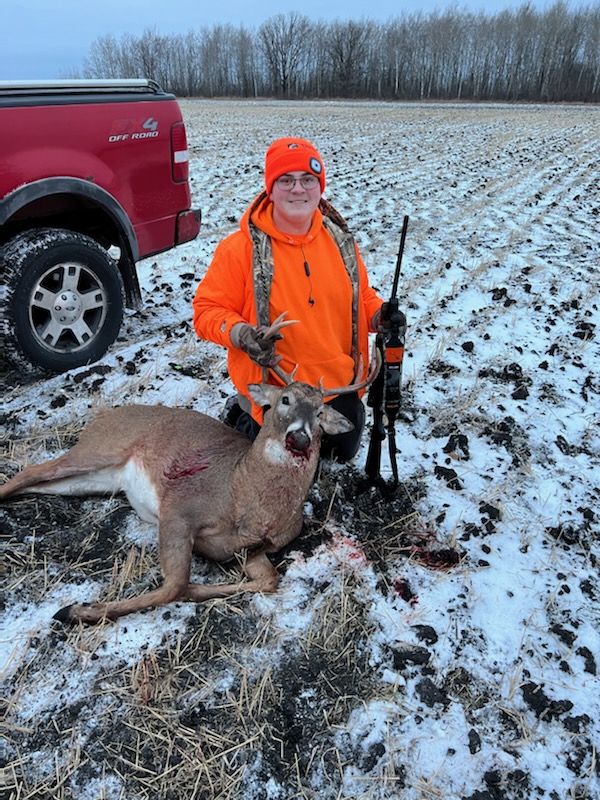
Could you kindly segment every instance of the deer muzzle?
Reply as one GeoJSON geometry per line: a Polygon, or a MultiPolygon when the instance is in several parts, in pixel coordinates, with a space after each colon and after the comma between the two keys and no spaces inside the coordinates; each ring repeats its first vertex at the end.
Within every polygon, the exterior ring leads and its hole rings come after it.
{"type": "Polygon", "coordinates": [[[295,455],[305,458],[309,457],[309,453],[312,440],[310,436],[304,429],[300,428],[300,429],[288,431],[286,435],[285,442],[286,449],[295,455]]]}

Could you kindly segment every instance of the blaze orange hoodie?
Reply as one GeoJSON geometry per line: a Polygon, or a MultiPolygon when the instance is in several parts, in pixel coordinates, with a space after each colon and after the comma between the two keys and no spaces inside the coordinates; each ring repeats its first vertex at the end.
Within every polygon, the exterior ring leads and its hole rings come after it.
{"type": "MultiPolygon", "coordinates": [[[[227,347],[229,375],[238,392],[250,400],[247,384],[263,382],[263,371],[246,354],[231,344],[230,331],[239,322],[257,324],[252,271],[253,247],[248,225],[249,219],[272,239],[274,270],[270,296],[270,321],[285,311],[288,319],[299,320],[298,324],[287,327],[282,331],[283,337],[276,345],[276,353],[282,357],[281,368],[289,373],[297,366],[296,379],[316,386],[322,377],[324,388],[342,387],[363,378],[365,374],[355,377],[355,365],[351,356],[352,338],[352,291],[351,282],[336,243],[324,226],[321,210],[315,211],[309,233],[300,236],[281,233],[273,223],[271,202],[266,196],[260,203],[258,197],[241,218],[240,230],[230,235],[217,246],[214,256],[193,300],[193,325],[199,337],[227,347]]],[[[359,271],[359,300],[358,345],[366,373],[369,364],[368,337],[370,322],[383,303],[369,283],[366,269],[357,248],[359,271]]],[[[252,403],[252,416],[262,424],[262,410],[252,403]]],[[[268,381],[279,386],[282,382],[270,372],[268,381]]]]}

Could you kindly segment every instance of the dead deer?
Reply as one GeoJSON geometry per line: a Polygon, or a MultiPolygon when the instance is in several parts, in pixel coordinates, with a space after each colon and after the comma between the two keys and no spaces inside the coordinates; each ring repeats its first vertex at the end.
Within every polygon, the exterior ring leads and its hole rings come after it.
{"type": "Polygon", "coordinates": [[[257,438],[251,443],[246,437],[213,418],[190,409],[136,405],[104,409],[83,431],[77,444],[65,454],[46,463],[29,466],[0,487],[0,499],[27,492],[69,495],[112,494],[123,491],[134,510],[146,521],[158,523],[159,553],[163,585],[144,594],[119,601],[69,605],[54,616],[63,623],[77,620],[92,623],[178,600],[198,602],[241,592],[275,592],[280,576],[268,557],[299,536],[303,519],[303,505],[317,469],[322,432],[336,434],[352,430],[352,422],[323,402],[326,396],[354,391],[371,383],[379,367],[378,358],[367,379],[351,386],[327,390],[291,380],[288,385],[253,384],[249,388],[253,400],[261,406],[269,406],[257,438]],[[237,557],[242,564],[247,582],[207,585],[190,583],[192,552],[222,563],[237,557]]]}

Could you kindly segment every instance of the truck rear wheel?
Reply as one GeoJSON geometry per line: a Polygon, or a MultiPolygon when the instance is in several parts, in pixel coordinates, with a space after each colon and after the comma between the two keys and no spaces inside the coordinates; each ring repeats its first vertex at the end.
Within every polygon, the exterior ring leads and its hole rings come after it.
{"type": "Polygon", "coordinates": [[[18,367],[31,368],[32,364],[54,374],[97,361],[117,338],[123,319],[124,299],[123,282],[116,263],[96,241],[85,235],[62,229],[38,229],[19,234],[0,248],[0,266],[4,274],[5,288],[3,321],[7,359],[18,367]]]}

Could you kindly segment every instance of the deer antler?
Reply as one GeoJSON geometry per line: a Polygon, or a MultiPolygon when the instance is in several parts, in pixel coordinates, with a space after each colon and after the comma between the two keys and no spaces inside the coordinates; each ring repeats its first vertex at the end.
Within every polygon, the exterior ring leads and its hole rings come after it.
{"type": "MultiPolygon", "coordinates": [[[[374,381],[381,367],[382,361],[381,354],[374,342],[373,349],[373,355],[371,361],[371,368],[366,378],[361,381],[347,386],[327,389],[323,388],[322,377],[319,381],[319,387],[324,398],[333,395],[342,395],[351,393],[367,387],[374,381]]],[[[362,372],[364,364],[361,356],[359,360],[359,364],[358,375],[362,372]]]]}
{"type": "MultiPolygon", "coordinates": [[[[366,378],[361,381],[347,386],[325,389],[320,378],[318,387],[322,393],[323,397],[348,394],[369,386],[376,378],[382,363],[381,354],[374,342],[370,370],[366,378]]],[[[263,338],[276,340],[281,338],[280,330],[290,325],[297,324],[300,320],[286,320],[287,310],[277,317],[271,325],[263,331],[263,338]]],[[[298,364],[290,374],[286,372],[276,363],[270,365],[269,369],[283,381],[284,385],[290,385],[295,379],[298,364]]],[[[365,365],[361,355],[359,362],[357,374],[361,374],[365,365]]]]}
{"type": "MultiPolygon", "coordinates": [[[[285,318],[288,312],[285,311],[277,317],[269,327],[260,327],[260,334],[261,338],[276,341],[284,337],[279,331],[290,325],[297,324],[300,320],[286,320],[285,318]]],[[[267,367],[263,367],[263,381],[267,383],[268,371],[270,368],[284,383],[284,385],[288,385],[294,381],[294,375],[297,368],[290,374],[286,373],[278,366],[281,356],[276,355],[274,361],[267,367]]]]}
{"type": "MultiPolygon", "coordinates": [[[[367,387],[374,381],[382,365],[381,353],[374,343],[370,370],[366,378],[359,382],[347,386],[329,389],[325,389],[322,382],[322,377],[319,381],[318,387],[322,393],[323,398],[334,395],[342,395],[351,393],[367,387]]],[[[271,371],[274,373],[283,381],[284,385],[290,385],[295,379],[295,375],[299,365],[296,365],[291,373],[286,373],[278,364],[270,366],[271,371]]],[[[358,375],[363,371],[364,362],[361,355],[359,362],[358,375]]]]}
{"type": "Polygon", "coordinates": [[[278,331],[290,325],[297,324],[300,320],[284,320],[288,312],[286,310],[278,316],[270,326],[262,331],[262,339],[275,339],[281,338],[278,331]]]}
{"type": "Polygon", "coordinates": [[[298,365],[295,366],[291,373],[285,372],[278,364],[274,364],[268,368],[275,374],[283,381],[284,385],[289,385],[294,382],[296,373],[298,368],[298,365]]]}

